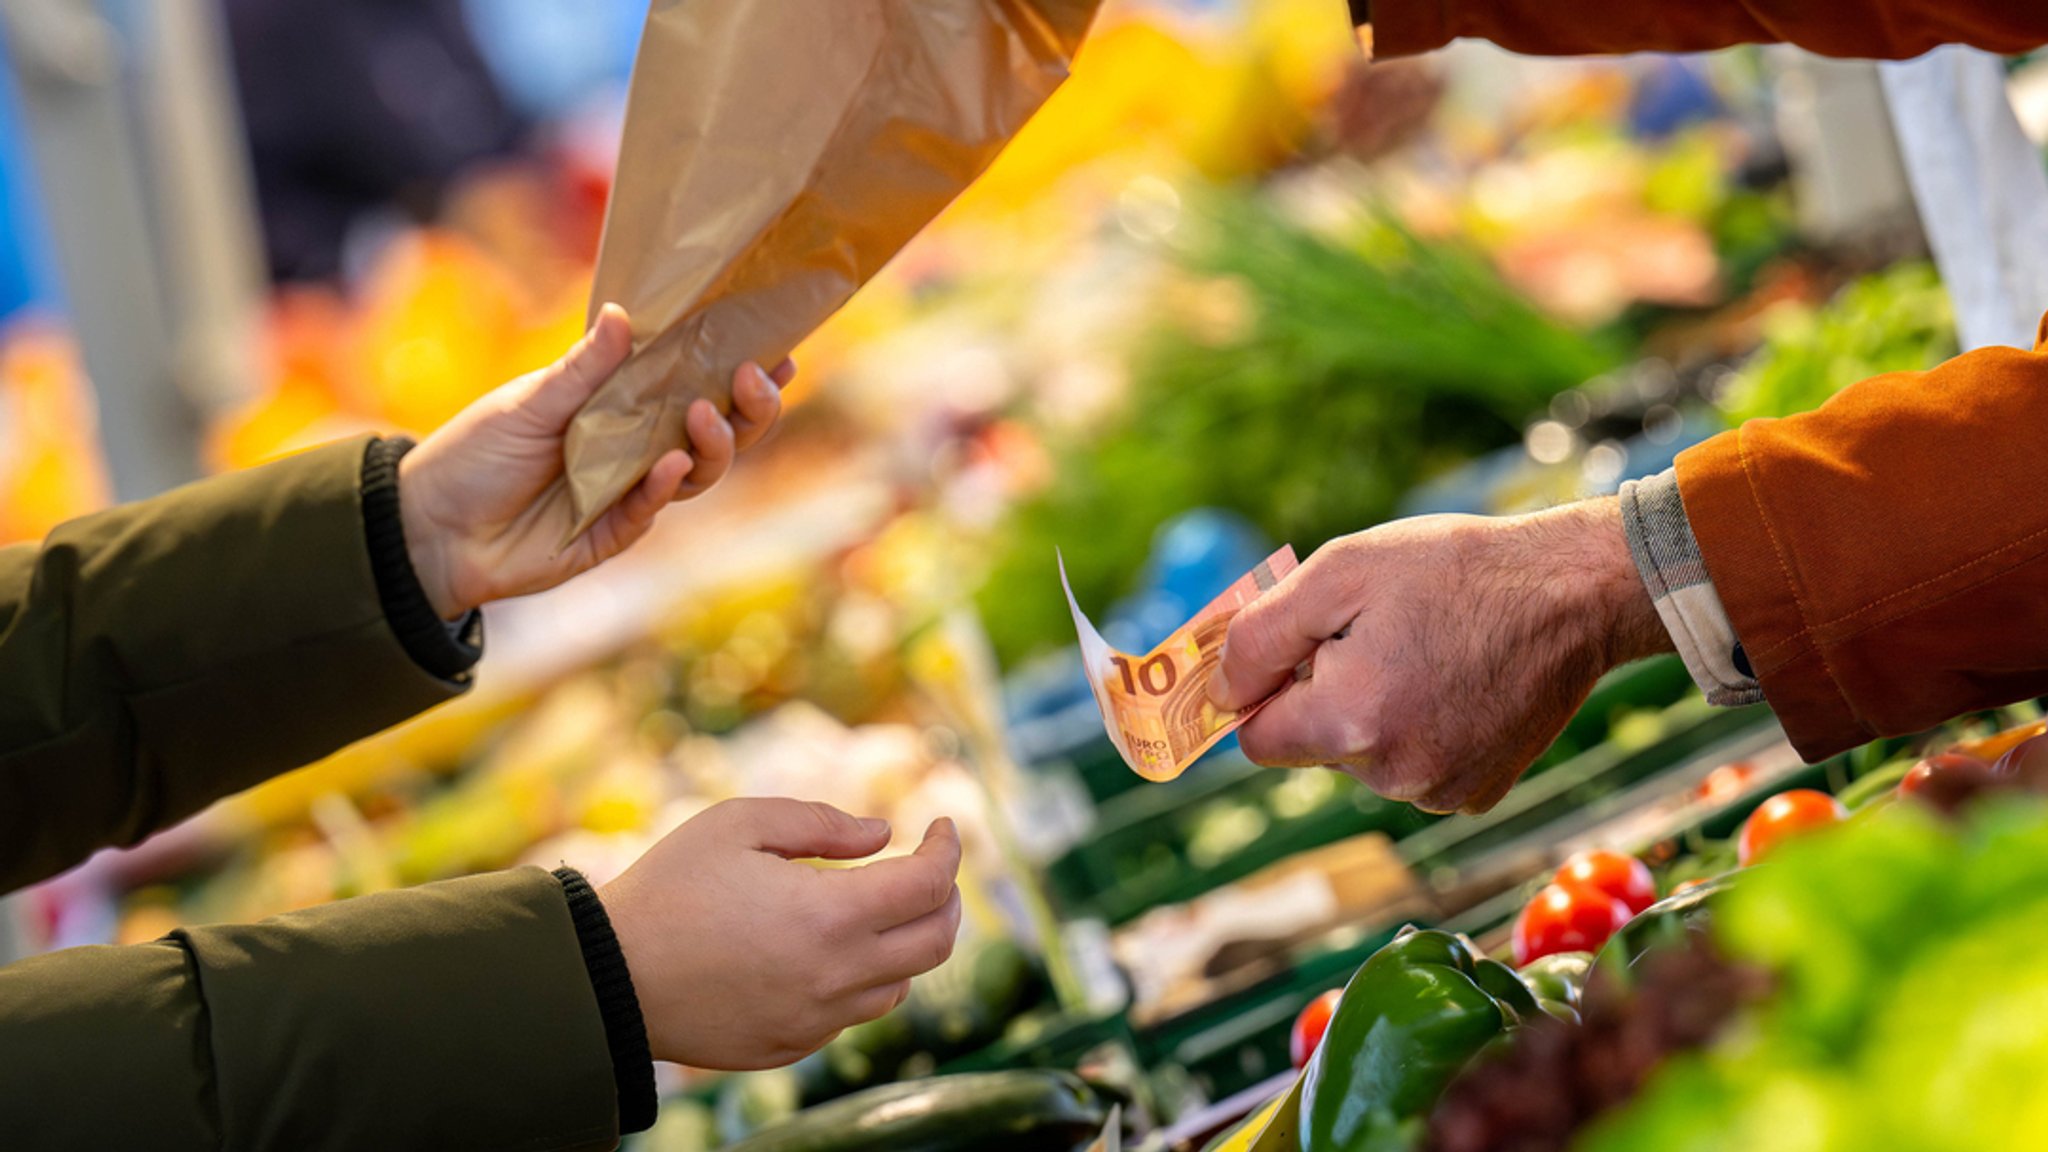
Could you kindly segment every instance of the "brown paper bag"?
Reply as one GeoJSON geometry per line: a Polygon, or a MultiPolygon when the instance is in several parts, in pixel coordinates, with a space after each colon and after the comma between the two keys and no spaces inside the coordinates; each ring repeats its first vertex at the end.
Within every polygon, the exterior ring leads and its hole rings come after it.
{"type": "Polygon", "coordinates": [[[729,380],[742,362],[778,363],[981,173],[1060,82],[1101,0],[653,0],[635,68],[592,304],[619,302],[633,315],[635,351],[578,415],[566,437],[566,465],[580,533],[640,480],[660,453],[683,444],[686,408],[701,396],[730,411],[729,380]]]}

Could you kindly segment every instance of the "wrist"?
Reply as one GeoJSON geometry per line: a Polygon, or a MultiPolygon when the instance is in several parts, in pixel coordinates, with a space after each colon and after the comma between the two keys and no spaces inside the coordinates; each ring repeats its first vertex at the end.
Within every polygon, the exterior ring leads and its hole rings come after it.
{"type": "MultiPolygon", "coordinates": [[[[625,972],[636,988],[647,987],[651,993],[659,989],[648,981],[654,965],[645,931],[645,924],[634,903],[631,877],[619,877],[595,890],[595,896],[605,910],[616,948],[625,972]]],[[[658,1034],[656,1013],[650,1015],[648,1004],[642,1004],[641,1020],[645,1041],[656,1059],[681,1062],[666,1036],[658,1034]]]]}
{"type": "Polygon", "coordinates": [[[639,1132],[653,1125],[657,1106],[648,1033],[614,911],[580,873],[565,866],[553,872],[562,885],[604,1027],[618,1097],[622,1132],[639,1132]]]}
{"type": "Polygon", "coordinates": [[[399,473],[413,446],[409,439],[372,439],[365,445],[359,485],[365,548],[380,607],[393,637],[423,671],[454,684],[467,683],[481,655],[481,621],[473,612],[456,627],[439,612],[422,582],[406,539],[399,473]]]}
{"type": "Polygon", "coordinates": [[[458,595],[452,573],[455,567],[450,556],[450,535],[431,515],[430,502],[424,496],[419,475],[423,454],[416,450],[401,459],[398,464],[399,514],[406,549],[419,583],[435,613],[443,620],[456,620],[481,605],[458,595]]]}
{"type": "Polygon", "coordinates": [[[1566,624],[1583,632],[1607,669],[1676,649],[1643,583],[1628,544],[1618,500],[1610,496],[1571,504],[1530,518],[1531,525],[1541,525],[1541,542],[1565,592],[1566,624]]]}

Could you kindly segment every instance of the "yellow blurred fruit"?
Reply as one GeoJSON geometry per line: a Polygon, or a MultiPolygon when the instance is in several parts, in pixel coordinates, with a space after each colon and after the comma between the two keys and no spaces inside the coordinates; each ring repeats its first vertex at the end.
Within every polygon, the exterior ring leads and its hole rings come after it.
{"type": "Polygon", "coordinates": [[[56,325],[32,322],[16,325],[0,336],[0,542],[38,539],[64,521],[105,506],[111,498],[111,486],[106,475],[91,392],[74,342],[56,325]]]}
{"type": "Polygon", "coordinates": [[[425,230],[392,242],[363,288],[364,305],[353,331],[351,357],[364,414],[417,434],[430,431],[502,381],[506,355],[524,329],[527,305],[511,275],[468,242],[449,234],[425,230]]]}

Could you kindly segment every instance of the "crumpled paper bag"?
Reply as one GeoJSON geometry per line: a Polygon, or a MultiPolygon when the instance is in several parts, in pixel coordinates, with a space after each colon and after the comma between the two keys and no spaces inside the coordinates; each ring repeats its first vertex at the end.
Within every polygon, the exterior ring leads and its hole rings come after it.
{"type": "Polygon", "coordinates": [[[573,420],[564,454],[579,534],[639,481],[660,453],[685,443],[685,411],[700,396],[730,412],[730,380],[741,363],[777,364],[979,175],[1062,81],[1101,0],[652,0],[631,84],[622,145],[590,307],[619,302],[633,317],[635,351],[573,420]]]}

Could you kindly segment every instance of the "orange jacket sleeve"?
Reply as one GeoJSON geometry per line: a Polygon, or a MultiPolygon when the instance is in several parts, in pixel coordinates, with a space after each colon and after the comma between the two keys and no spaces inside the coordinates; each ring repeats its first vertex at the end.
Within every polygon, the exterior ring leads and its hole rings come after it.
{"type": "Polygon", "coordinates": [[[1964,44],[2000,54],[2014,54],[2048,43],[2048,3],[2024,0],[1618,0],[1592,5],[1561,5],[1555,0],[1370,0],[1374,55],[1399,56],[1434,50],[1461,36],[1485,39],[1516,52],[1537,55],[1578,55],[1649,51],[1703,51],[1747,43],[1788,42],[1828,56],[1906,59],[1945,44],[1964,44]]]}
{"type": "Polygon", "coordinates": [[[1958,357],[1928,372],[1884,375],[1847,388],[1816,411],[1782,420],[1754,420],[1678,456],[1677,476],[1685,512],[1711,579],[1764,692],[1798,750],[1814,760],[1876,737],[1916,732],[1958,714],[2048,693],[2048,317],[2044,320],[2036,349],[1987,348],[1958,357]]]}

